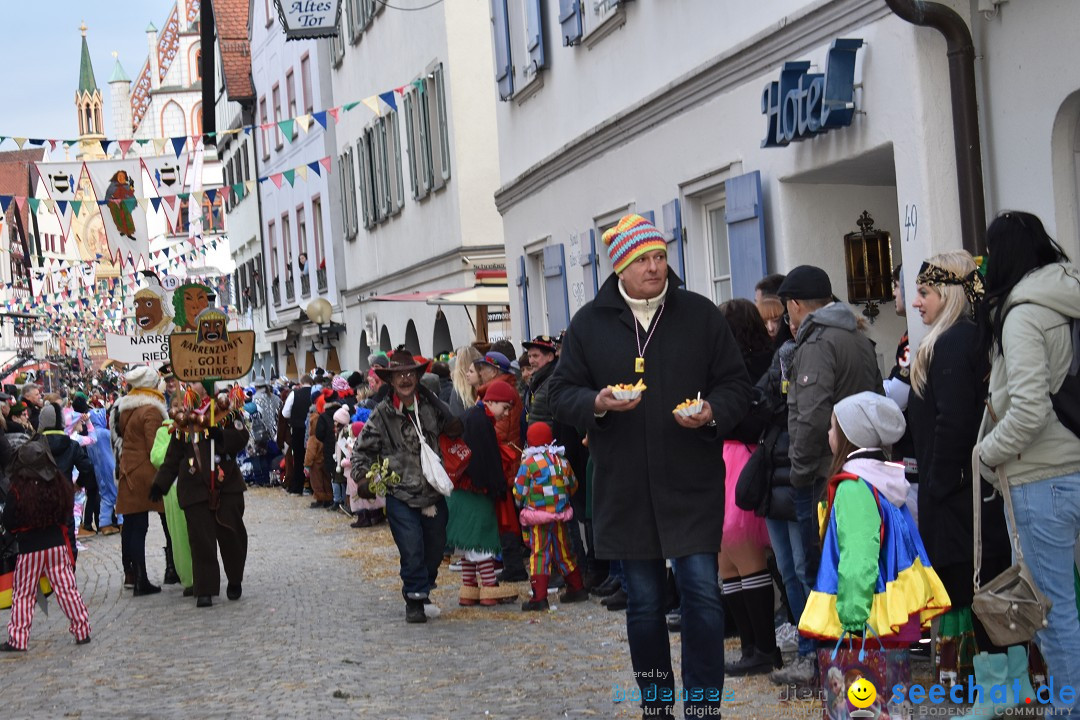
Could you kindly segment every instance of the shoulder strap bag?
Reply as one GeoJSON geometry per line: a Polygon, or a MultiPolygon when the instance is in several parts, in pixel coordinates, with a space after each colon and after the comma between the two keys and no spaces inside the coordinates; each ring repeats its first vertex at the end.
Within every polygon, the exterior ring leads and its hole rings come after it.
{"type": "Polygon", "coordinates": [[[1047,626],[1051,601],[1038,589],[1025,562],[1017,530],[1010,489],[1006,475],[1000,466],[995,470],[1003,497],[1014,554],[1014,563],[1005,571],[980,588],[980,574],[982,558],[980,471],[979,448],[976,444],[972,456],[973,473],[974,573],[974,591],[972,609],[983,625],[992,642],[1001,647],[1032,641],[1036,633],[1047,626]]]}

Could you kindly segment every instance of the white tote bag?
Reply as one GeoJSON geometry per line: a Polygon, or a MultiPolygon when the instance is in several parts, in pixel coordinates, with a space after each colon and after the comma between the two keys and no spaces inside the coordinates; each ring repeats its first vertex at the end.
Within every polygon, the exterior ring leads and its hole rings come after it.
{"type": "Polygon", "coordinates": [[[422,472],[428,483],[442,495],[449,497],[454,488],[452,482],[443,465],[440,455],[429,446],[419,423],[418,412],[411,417],[418,436],[420,447],[420,456],[422,472]]]}

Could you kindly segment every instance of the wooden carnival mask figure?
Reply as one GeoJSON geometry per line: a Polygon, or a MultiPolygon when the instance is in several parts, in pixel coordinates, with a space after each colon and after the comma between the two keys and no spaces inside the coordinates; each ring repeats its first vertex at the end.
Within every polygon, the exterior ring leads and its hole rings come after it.
{"type": "Polygon", "coordinates": [[[205,344],[223,343],[228,341],[227,316],[223,309],[213,307],[209,307],[200,313],[196,318],[197,334],[196,343],[200,345],[205,344]]]}

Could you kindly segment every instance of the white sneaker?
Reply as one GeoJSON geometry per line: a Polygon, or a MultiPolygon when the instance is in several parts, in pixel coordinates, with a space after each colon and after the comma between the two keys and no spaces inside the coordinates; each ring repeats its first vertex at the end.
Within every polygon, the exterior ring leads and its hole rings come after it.
{"type": "Polygon", "coordinates": [[[461,560],[456,560],[458,561],[453,562],[448,566],[448,570],[454,572],[461,572],[461,560]]]}
{"type": "Polygon", "coordinates": [[[798,641],[799,635],[797,629],[790,623],[785,623],[776,628],[776,643],[778,648],[784,653],[789,653],[796,652],[798,648],[798,641]]]}
{"type": "Polygon", "coordinates": [[[429,618],[438,618],[441,614],[441,610],[438,606],[433,603],[429,603],[425,604],[424,607],[425,616],[429,618]]]}
{"type": "Polygon", "coordinates": [[[816,677],[818,672],[816,661],[813,656],[798,656],[794,661],[769,674],[769,678],[774,684],[806,686],[811,684],[816,677]]]}

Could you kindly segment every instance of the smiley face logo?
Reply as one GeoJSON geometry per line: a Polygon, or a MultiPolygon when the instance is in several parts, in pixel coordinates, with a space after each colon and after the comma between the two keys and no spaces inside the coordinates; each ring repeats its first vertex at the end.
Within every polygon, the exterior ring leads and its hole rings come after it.
{"type": "Polygon", "coordinates": [[[876,700],[876,689],[874,685],[865,678],[860,677],[849,687],[847,695],[850,703],[855,707],[861,709],[869,707],[876,700]]]}

